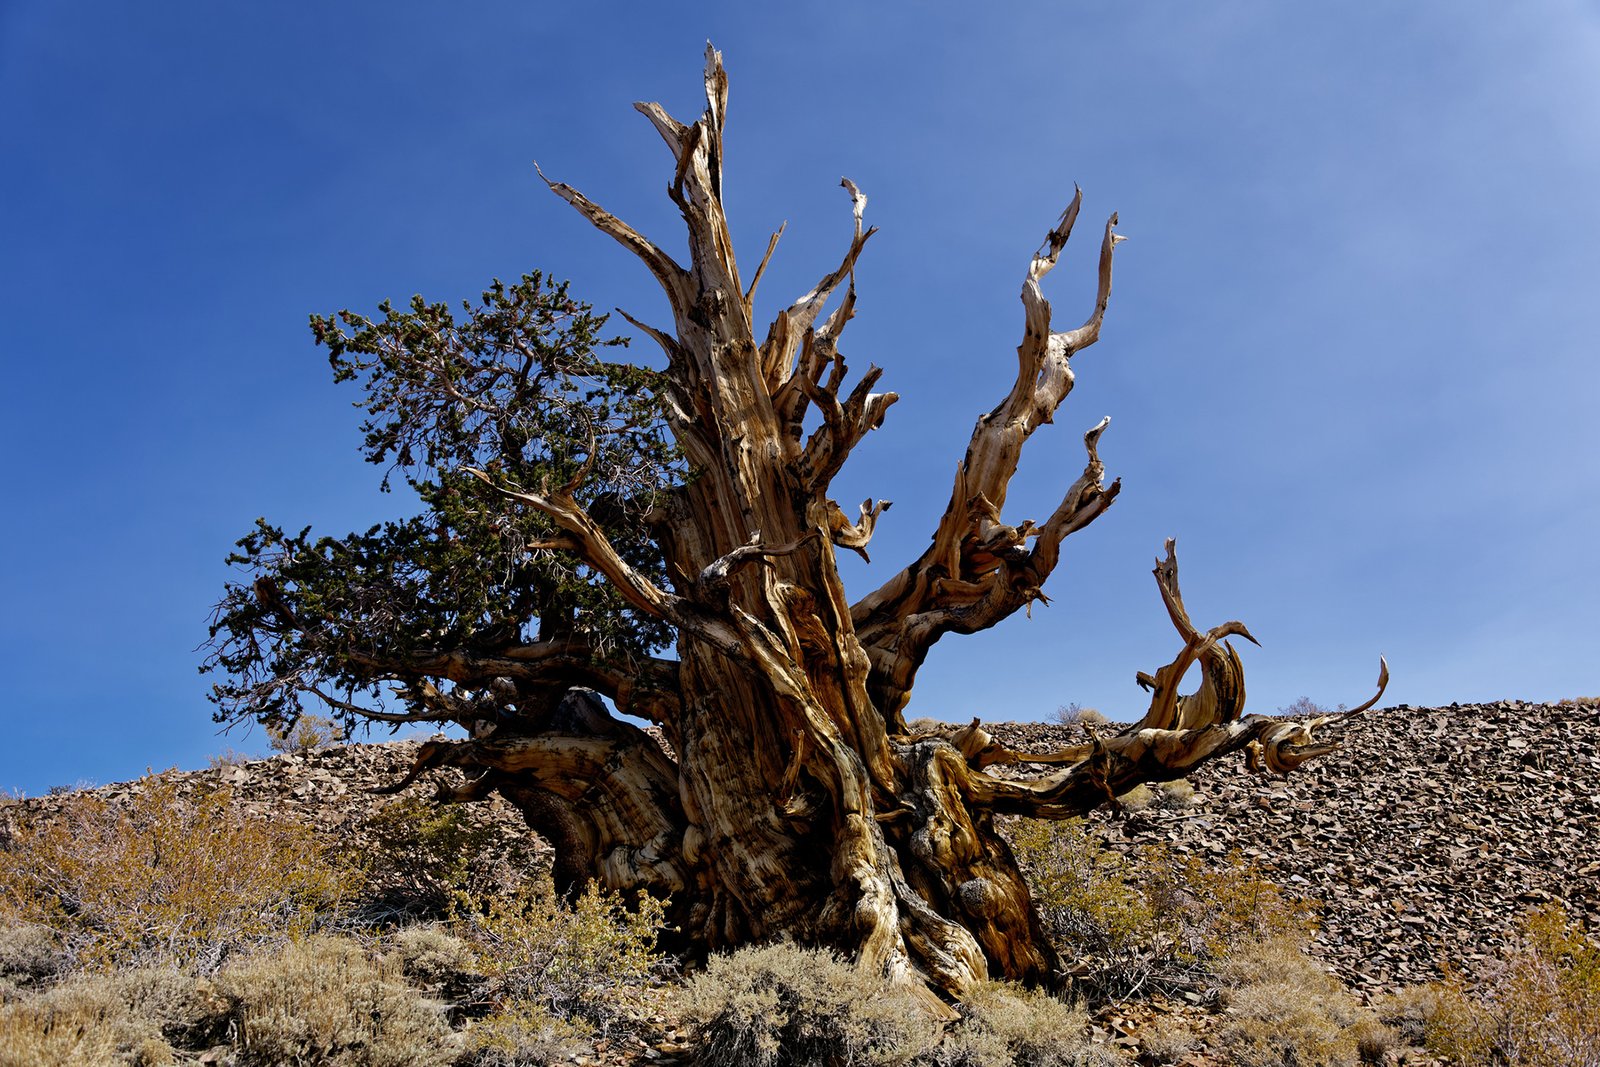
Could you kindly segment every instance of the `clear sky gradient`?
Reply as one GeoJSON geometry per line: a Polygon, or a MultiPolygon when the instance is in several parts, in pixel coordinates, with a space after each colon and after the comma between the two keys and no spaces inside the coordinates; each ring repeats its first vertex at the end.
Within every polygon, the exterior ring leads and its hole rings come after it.
{"type": "Polygon", "coordinates": [[[1245,651],[1253,710],[1366,699],[1383,652],[1395,672],[1387,704],[1562,697],[1600,693],[1600,610],[1592,540],[1599,525],[1600,9],[1592,2],[1271,2],[744,4],[133,4],[11,0],[0,3],[0,342],[10,463],[0,527],[0,788],[115,780],[263,740],[214,734],[196,650],[225,577],[222,559],[257,516],[340,534],[403,510],[358,456],[354,393],[333,387],[306,315],[420,293],[453,301],[533,267],[572,279],[581,298],[659,322],[665,306],[643,269],[537,183],[533,160],[673,248],[681,246],[665,150],[630,102],[655,98],[684,120],[698,115],[704,41],[723,49],[732,83],[726,191],[739,253],[752,268],[773,228],[790,225],[763,287],[768,314],[837,263],[850,229],[841,174],[861,185],[880,230],[858,270],[860,310],[844,344],[857,368],[876,361],[902,400],[836,484],[838,499],[892,498],[868,566],[846,563],[851,589],[862,594],[926,545],[971,425],[1008,388],[1022,323],[1017,292],[1029,257],[1080,182],[1086,199],[1078,238],[1046,285],[1062,322],[1088,313],[1098,223],[1116,209],[1125,233],[1104,339],[1075,361],[1078,389],[1027,450],[1006,517],[1043,519],[1081,463],[1081,431],[1111,414],[1101,454],[1125,490],[1111,512],[1069,541],[1046,606],[976,638],[946,637],[920,678],[911,714],[1039,719],[1070,700],[1129,717],[1142,707],[1133,677],[1170,659],[1175,641],[1148,573],[1166,535],[1178,536],[1186,597],[1199,624],[1244,619],[1265,646],[1245,651]]]}

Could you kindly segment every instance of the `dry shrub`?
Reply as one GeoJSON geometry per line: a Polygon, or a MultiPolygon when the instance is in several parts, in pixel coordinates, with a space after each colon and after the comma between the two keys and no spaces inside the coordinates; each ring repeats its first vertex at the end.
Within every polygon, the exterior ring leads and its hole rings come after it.
{"type": "Polygon", "coordinates": [[[1187,1025],[1173,1019],[1163,1017],[1157,1020],[1139,1035],[1144,1059],[1158,1065],[1175,1064],[1199,1044],[1199,1038],[1187,1025]]]}
{"type": "Polygon", "coordinates": [[[269,745],[274,752],[303,755],[336,744],[344,739],[344,729],[330,717],[314,714],[301,714],[290,724],[267,727],[269,745]]]}
{"type": "Polygon", "coordinates": [[[633,907],[626,907],[620,897],[594,884],[569,904],[558,897],[547,878],[534,880],[514,894],[481,899],[474,909],[463,909],[453,922],[453,932],[470,947],[487,982],[484,998],[498,1006],[520,1003],[538,1005],[556,1018],[578,1017],[603,1029],[620,1022],[665,969],[665,959],[655,951],[656,936],[663,920],[662,904],[642,895],[633,907]]]}
{"type": "Polygon", "coordinates": [[[67,964],[60,938],[54,930],[41,924],[24,922],[19,925],[0,927],[0,980],[6,980],[18,987],[26,987],[47,981],[63,971],[67,964]]]}
{"type": "MultiPolygon", "coordinates": [[[[1443,1051],[1443,1046],[1451,1041],[1450,1035],[1460,1035],[1470,1030],[1473,1009],[1460,982],[1453,978],[1446,981],[1406,987],[1379,999],[1373,1006],[1380,1020],[1394,1031],[1401,1045],[1417,1048],[1431,1046],[1443,1051]]],[[[1460,1054],[1466,1050],[1458,1046],[1454,1055],[1466,1063],[1471,1059],[1460,1054]]]]}
{"type": "Polygon", "coordinates": [[[1149,981],[1211,967],[1239,944],[1282,934],[1303,933],[1315,927],[1311,906],[1287,896],[1235,853],[1220,869],[1195,858],[1178,856],[1169,849],[1148,847],[1126,855],[1109,847],[1099,833],[1081,820],[1051,821],[1019,820],[1011,824],[1008,835],[1025,872],[1047,934],[1067,958],[1076,959],[1092,969],[1085,981],[1092,991],[1119,996],[1149,981]]]}
{"type": "Polygon", "coordinates": [[[201,971],[214,969],[229,952],[246,945],[305,932],[343,906],[360,881],[354,871],[332,860],[312,829],[281,819],[252,818],[231,806],[225,791],[194,800],[180,796],[175,783],[155,775],[142,780],[134,795],[118,805],[90,795],[71,799],[56,818],[19,826],[7,850],[0,851],[0,920],[40,925],[54,931],[79,962],[95,966],[167,959],[201,971]]]}
{"type": "Polygon", "coordinates": [[[1506,957],[1491,968],[1472,992],[1459,976],[1448,976],[1447,981],[1399,993],[1384,1006],[1386,1013],[1400,1017],[1408,1037],[1420,1029],[1425,1046],[1465,1064],[1508,1065],[1515,1067],[1600,1067],[1600,947],[1556,904],[1532,911],[1524,920],[1520,941],[1506,957]]]}
{"type": "Polygon", "coordinates": [[[463,977],[472,973],[477,963],[472,951],[465,942],[437,926],[419,925],[405,927],[397,931],[390,940],[391,954],[407,977],[428,986],[440,986],[457,982],[463,977]]]}
{"type": "Polygon", "coordinates": [[[1159,783],[1155,787],[1159,797],[1160,806],[1175,809],[1185,809],[1193,807],[1199,802],[1196,788],[1186,779],[1180,779],[1159,783]]]}
{"type": "Polygon", "coordinates": [[[105,978],[121,997],[134,1017],[156,1028],[166,1042],[177,1049],[204,1049],[222,1041],[229,1019],[230,1005],[211,980],[187,974],[169,966],[134,968],[113,973],[105,978]]]}
{"type": "Polygon", "coordinates": [[[279,947],[275,952],[232,964],[218,975],[218,988],[232,1001],[238,1067],[275,1067],[286,1064],[314,1064],[320,1067],[447,1067],[460,1053],[441,1006],[425,999],[402,979],[398,963],[371,956],[361,945],[347,938],[317,937],[279,947]]]}
{"type": "Polygon", "coordinates": [[[510,892],[527,877],[535,855],[524,841],[504,839],[482,813],[464,806],[439,804],[421,798],[401,796],[375,809],[363,823],[361,860],[367,871],[367,893],[387,906],[411,915],[441,918],[464,896],[478,898],[510,892]]]}
{"type": "Polygon", "coordinates": [[[1244,1067],[1354,1067],[1358,1064],[1379,1062],[1386,1050],[1394,1044],[1394,1036],[1333,977],[1305,954],[1303,941],[1286,935],[1236,947],[1218,968],[1231,987],[1228,995],[1229,1019],[1221,1034],[1234,1062],[1244,1067]]]}
{"type": "MultiPolygon", "coordinates": [[[[1330,714],[1330,709],[1317,703],[1307,696],[1301,696],[1289,704],[1281,707],[1277,710],[1276,715],[1297,718],[1308,718],[1330,714]]],[[[1340,705],[1338,710],[1343,710],[1344,706],[1340,705]]]]}
{"type": "Polygon", "coordinates": [[[905,989],[890,986],[824,950],[802,948],[786,942],[711,957],[705,969],[691,978],[679,995],[679,1008],[692,1035],[697,1062],[708,1065],[740,1064],[744,1067],[798,1067],[816,1064],[881,1065],[913,1062],[916,1055],[929,1053],[938,1045],[940,1029],[905,989]]]}
{"type": "Polygon", "coordinates": [[[958,1008],[962,1018],[935,1050],[915,1060],[919,1067],[1078,1067],[1099,1067],[1103,1063],[1120,1063],[1110,1053],[1092,1044],[1085,1034],[1089,1022],[1086,1013],[1040,991],[1029,991],[1011,983],[985,982],[970,990],[958,1008]]]}
{"type": "Polygon", "coordinates": [[[1109,721],[1105,715],[1093,707],[1086,707],[1074,702],[1059,707],[1054,714],[1055,721],[1063,725],[1085,728],[1106,725],[1109,721]]]}
{"type": "Polygon", "coordinates": [[[101,974],[81,974],[36,997],[0,1007],[0,1067],[105,1067],[111,1063],[150,1067],[173,1062],[173,1050],[163,1038],[159,1028],[131,1005],[121,983],[101,974]]]}

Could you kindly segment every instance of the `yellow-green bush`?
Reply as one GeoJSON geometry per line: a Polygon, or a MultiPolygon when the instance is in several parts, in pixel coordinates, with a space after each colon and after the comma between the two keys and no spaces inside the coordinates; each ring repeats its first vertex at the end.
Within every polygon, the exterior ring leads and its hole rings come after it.
{"type": "Polygon", "coordinates": [[[232,1002],[238,1067],[279,1067],[290,1063],[321,1067],[446,1067],[459,1056],[459,1042],[446,1020],[442,1006],[427,1000],[401,978],[399,963],[374,956],[353,940],[320,936],[283,945],[275,951],[230,964],[217,976],[218,989],[232,1002]]]}
{"type": "Polygon", "coordinates": [[[527,1001],[507,1002],[474,1025],[469,1035],[469,1044],[474,1054],[473,1067],[536,1067],[567,1062],[576,1054],[589,1047],[594,1032],[580,1021],[554,1016],[543,1004],[527,1001]]]}
{"type": "Polygon", "coordinates": [[[1178,856],[1167,849],[1148,849],[1141,853],[1137,867],[1148,901],[1163,920],[1184,959],[1215,960],[1225,959],[1235,946],[1283,936],[1293,939],[1313,932],[1317,926],[1314,905],[1287,895],[1237,852],[1230,852],[1220,867],[1194,856],[1178,856]]]}
{"type": "Polygon", "coordinates": [[[1011,845],[1027,876],[1034,901],[1050,938],[1069,954],[1091,956],[1112,965],[1123,956],[1141,956],[1146,952],[1156,916],[1139,884],[1133,860],[1110,849],[1080,820],[1057,821],[1019,820],[1010,826],[1011,845]]]}
{"type": "Polygon", "coordinates": [[[354,871],[334,861],[312,830],[281,818],[253,818],[232,806],[225,792],[190,800],[180,795],[175,782],[153,775],[123,804],[88,795],[71,798],[56,817],[20,826],[0,858],[0,921],[35,924],[55,932],[80,963],[101,967],[147,959],[170,959],[199,970],[213,969],[227,953],[244,945],[307,931],[347,902],[359,881],[354,871]]]}
{"type": "Polygon", "coordinates": [[[481,813],[462,805],[443,805],[412,796],[401,796],[381,805],[365,819],[360,836],[363,852],[360,859],[368,873],[368,893],[397,910],[416,915],[436,917],[445,915],[462,897],[482,897],[509,892],[528,876],[535,858],[531,846],[521,841],[506,841],[481,813]]]}
{"type": "Polygon", "coordinates": [[[666,962],[654,947],[663,916],[662,904],[645,895],[630,908],[619,897],[593,884],[569,904],[559,898],[547,878],[534,879],[514,893],[479,899],[474,907],[460,909],[450,929],[475,952],[478,973],[488,981],[485,996],[493,1005],[537,1004],[558,1018],[578,1017],[602,1027],[613,1025],[658,977],[666,962]]]}
{"type": "Polygon", "coordinates": [[[1427,1047],[1467,1065],[1510,1065],[1514,1067],[1600,1067],[1600,947],[1557,905],[1534,910],[1525,918],[1519,942],[1470,989],[1463,978],[1453,974],[1443,982],[1398,993],[1382,1007],[1411,1038],[1419,1031],[1427,1047]]]}
{"type": "Polygon", "coordinates": [[[1315,928],[1311,906],[1287,896],[1236,854],[1218,869],[1165,848],[1148,847],[1125,853],[1110,847],[1092,827],[1081,820],[1048,821],[1016,820],[1008,828],[1012,847],[1025,872],[1046,932],[1062,953],[1092,967],[1087,984],[1107,994],[1121,994],[1158,974],[1209,966],[1228,955],[1233,945],[1286,933],[1300,933],[1315,928]]]}

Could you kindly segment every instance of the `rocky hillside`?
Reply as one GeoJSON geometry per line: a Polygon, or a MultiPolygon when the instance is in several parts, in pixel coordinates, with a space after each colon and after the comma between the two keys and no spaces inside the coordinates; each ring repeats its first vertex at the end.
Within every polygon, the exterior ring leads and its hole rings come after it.
{"type": "MultiPolygon", "coordinates": [[[[1286,888],[1323,903],[1318,950],[1344,979],[1371,992],[1436,976],[1442,961],[1466,967],[1497,954],[1528,907],[1555,899],[1595,924],[1600,917],[1600,703],[1537,705],[1511,701],[1493,704],[1373,710],[1346,722],[1344,748],[1286,779],[1251,775],[1236,758],[1194,777],[1195,795],[1186,807],[1166,802],[1096,816],[1113,839],[1156,844],[1223,863],[1235,849],[1286,888]]],[[[371,815],[392,799],[368,794],[369,786],[397,780],[410,765],[415,741],[342,746],[174,775],[182,791],[200,794],[226,785],[243,805],[266,814],[290,814],[346,841],[359,839],[371,815]]],[[[1042,750],[1082,738],[1077,726],[1023,723],[989,727],[999,740],[1020,750],[1042,750]]],[[[14,821],[60,806],[59,796],[0,802],[0,843],[14,821]]],[[[498,802],[480,807],[477,817],[511,839],[527,835],[515,811],[498,802]]],[[[94,791],[110,800],[140,787],[124,782],[94,791]]]]}
{"type": "MultiPolygon", "coordinates": [[[[1448,961],[1460,969],[1497,955],[1529,907],[1556,900],[1594,926],[1600,913],[1600,703],[1536,704],[1509,702],[1439,708],[1396,707],[1371,711],[1345,721],[1343,748],[1286,778],[1251,775],[1237,759],[1209,767],[1195,777],[1193,807],[1160,806],[1096,816],[1113,836],[1137,843],[1165,842],[1177,851],[1222,860],[1235,848],[1281,885],[1324,905],[1317,950],[1352,985],[1374,991],[1439,976],[1438,964],[1448,961]]],[[[993,731],[1014,748],[1046,747],[1075,733],[1054,725],[1020,724],[993,731]]]]}

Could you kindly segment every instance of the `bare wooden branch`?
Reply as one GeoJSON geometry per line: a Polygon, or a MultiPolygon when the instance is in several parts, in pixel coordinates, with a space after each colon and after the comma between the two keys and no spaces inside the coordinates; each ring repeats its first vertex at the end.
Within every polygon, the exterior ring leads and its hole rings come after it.
{"type": "Polygon", "coordinates": [[[892,501],[879,500],[875,503],[869,498],[860,504],[858,520],[852,524],[834,499],[826,499],[818,510],[822,513],[813,520],[827,530],[831,541],[838,546],[848,548],[858,553],[864,561],[871,562],[866,547],[873,535],[878,517],[892,506],[892,501]]]}
{"type": "Polygon", "coordinates": [[[747,318],[753,317],[753,303],[756,291],[774,252],[786,227],[786,221],[771,235],[765,252],[744,296],[744,300],[747,318]]]}
{"type": "Polygon", "coordinates": [[[928,647],[944,633],[980,630],[1044,597],[1040,587],[1058,562],[1060,541],[1102,515],[1119,494],[1119,481],[1106,488],[1096,444],[1107,423],[1099,424],[1084,437],[1090,462],[1042,528],[1026,522],[1014,527],[1001,521],[1010,479],[1016,471],[1025,442],[1039,426],[1051,420],[1073,385],[1070,356],[1097,339],[1110,291],[1112,255],[1118,240],[1111,217],[1102,246],[1096,310],[1084,327],[1070,333],[1051,332],[1051,306],[1039,283],[1055,267],[1081,209],[1080,189],[1030,261],[1022,288],[1025,328],[1012,389],[998,407],[978,419],[953,483],[950,499],[926,552],[852,607],[852,618],[874,661],[874,697],[890,708],[902,705],[928,647]],[[1023,541],[1037,533],[1037,543],[1030,554],[1023,541]]]}
{"type": "Polygon", "coordinates": [[[573,206],[598,229],[610,236],[642,261],[656,278],[675,308],[684,303],[686,295],[684,286],[686,273],[672,258],[626,223],[597,205],[568,184],[547,179],[536,164],[535,168],[540,177],[554,193],[573,206]]]}
{"type": "Polygon", "coordinates": [[[564,699],[546,732],[538,735],[484,740],[423,742],[410,771],[398,782],[372,791],[382,794],[398,793],[428,772],[453,767],[469,772],[465,786],[442,786],[440,796],[445,799],[476,799],[494,790],[502,791],[538,829],[547,810],[532,793],[544,793],[569,803],[560,807],[564,818],[582,820],[581,832],[551,835],[571,849],[580,847],[585,853],[577,863],[588,875],[622,891],[645,890],[665,897],[688,890],[691,878],[681,850],[687,822],[676,798],[677,767],[648,735],[628,724],[611,718],[593,694],[578,690],[564,699]]]}
{"type": "Polygon", "coordinates": [[[475,468],[466,468],[467,472],[503,495],[528,505],[548,516],[574,539],[577,551],[584,560],[607,578],[633,607],[659,618],[666,618],[674,598],[649,581],[623,559],[600,528],[571,496],[571,488],[549,493],[530,493],[497,485],[488,474],[475,468]]]}
{"type": "Polygon", "coordinates": [[[747,543],[725,554],[707,566],[701,573],[698,583],[701,592],[710,596],[725,599],[733,574],[737,569],[750,563],[764,562],[772,558],[795,553],[820,536],[820,531],[812,530],[794,540],[782,545],[762,545],[759,531],[753,533],[747,543]]]}
{"type": "Polygon", "coordinates": [[[1235,635],[1258,644],[1242,622],[1228,621],[1203,633],[1192,623],[1180,593],[1174,538],[1166,541],[1166,555],[1153,570],[1167,613],[1185,644],[1172,662],[1146,678],[1152,690],[1150,709],[1134,729],[1190,729],[1233,722],[1242,714],[1245,698],[1242,663],[1226,638],[1235,635]],[[1181,697],[1176,689],[1189,668],[1197,661],[1202,664],[1202,685],[1196,693],[1181,697]]]}
{"type": "MultiPolygon", "coordinates": [[[[882,375],[881,368],[872,365],[858,382],[848,398],[841,404],[832,390],[810,384],[809,379],[801,377],[802,386],[823,413],[824,420],[808,441],[796,464],[801,481],[813,495],[824,493],[855,447],[867,434],[881,425],[887,410],[900,399],[896,392],[874,393],[870,391],[882,375]]],[[[836,358],[832,365],[842,373],[843,361],[836,358]]]]}
{"type": "Polygon", "coordinates": [[[762,364],[765,376],[774,388],[798,371],[792,369],[797,344],[815,324],[820,313],[841,282],[849,278],[851,283],[842,314],[837,314],[829,320],[823,334],[835,342],[853,308],[854,267],[867,242],[876,231],[875,227],[862,230],[862,219],[866,198],[848,178],[841,180],[841,184],[851,196],[854,234],[840,266],[824,276],[817,285],[776,317],[761,348],[762,364]]]}
{"type": "Polygon", "coordinates": [[[1083,435],[1088,461],[1082,474],[1068,489],[1057,508],[1039,530],[1033,554],[1034,568],[1047,577],[1058,561],[1060,544],[1069,535],[1085,527],[1108,508],[1120,493],[1121,481],[1115,479],[1109,487],[1103,485],[1104,466],[1098,454],[1098,440],[1111,423],[1109,415],[1083,435]]]}
{"type": "Polygon", "coordinates": [[[1098,340],[1109,300],[1112,278],[1112,263],[1115,246],[1128,238],[1124,235],[1117,234],[1114,229],[1118,220],[1117,213],[1113,212],[1106,224],[1099,257],[1097,298],[1095,308],[1083,326],[1062,335],[1064,344],[1069,353],[1076,352],[1093,344],[1098,340]]]}
{"type": "Polygon", "coordinates": [[[636,102],[633,107],[647,117],[673,153],[675,162],[681,160],[687,126],[671,117],[658,102],[636,102]]]}
{"type": "Polygon", "coordinates": [[[1367,710],[1376,705],[1390,681],[1386,659],[1380,656],[1380,671],[1375,695],[1361,705],[1333,714],[1315,717],[1307,721],[1277,721],[1262,731],[1260,736],[1248,746],[1250,768],[1284,775],[1299,768],[1307,761],[1330,753],[1340,746],[1338,738],[1318,738],[1314,736],[1316,730],[1367,710]]]}

